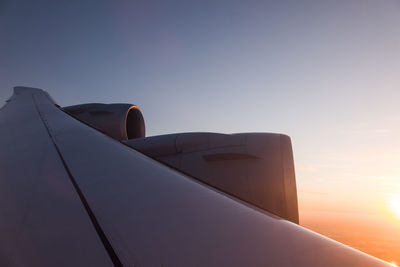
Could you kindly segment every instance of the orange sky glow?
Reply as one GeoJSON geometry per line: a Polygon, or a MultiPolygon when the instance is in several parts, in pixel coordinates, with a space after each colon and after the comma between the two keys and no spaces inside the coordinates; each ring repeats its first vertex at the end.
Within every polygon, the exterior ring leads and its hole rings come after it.
{"type": "Polygon", "coordinates": [[[368,128],[368,119],[362,127],[356,123],[349,129],[340,131],[323,133],[324,137],[322,141],[304,142],[293,140],[296,169],[300,219],[300,224],[305,227],[386,261],[400,265],[400,153],[399,130],[393,116],[385,116],[392,123],[386,123],[391,128],[368,128]]]}
{"type": "Polygon", "coordinates": [[[301,193],[299,193],[300,218],[300,225],[364,252],[389,262],[399,265],[400,261],[400,209],[399,195],[395,195],[388,198],[388,202],[382,204],[381,209],[376,212],[363,210],[359,212],[350,208],[344,208],[343,211],[338,211],[343,203],[343,201],[338,201],[337,208],[332,202],[326,201],[320,196],[314,198],[301,193]]]}

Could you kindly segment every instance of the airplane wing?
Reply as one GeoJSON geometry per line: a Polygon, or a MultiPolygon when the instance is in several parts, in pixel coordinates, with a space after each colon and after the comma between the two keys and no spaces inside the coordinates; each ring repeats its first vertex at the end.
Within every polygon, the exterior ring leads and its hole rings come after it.
{"type": "Polygon", "coordinates": [[[24,87],[15,87],[13,95],[0,112],[0,266],[7,266],[392,266],[385,262],[308,230],[296,224],[250,205],[163,164],[110,137],[72,117],[58,107],[44,90],[24,87]]]}

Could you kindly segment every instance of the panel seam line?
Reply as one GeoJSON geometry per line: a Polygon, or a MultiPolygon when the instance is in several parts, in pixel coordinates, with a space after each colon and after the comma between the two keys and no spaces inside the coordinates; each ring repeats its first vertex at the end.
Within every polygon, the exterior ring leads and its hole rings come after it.
{"type": "Polygon", "coordinates": [[[118,267],[123,266],[121,262],[111,244],[100,225],[96,217],[90,207],[84,195],[72,174],[57,144],[56,143],[55,138],[52,134],[49,126],[46,119],[45,119],[44,115],[40,110],[36,101],[34,93],[32,95],[33,101],[36,109],[41,119],[52,142],[55,148],[56,152],[57,152],[66,171],[68,176],[80,199],[88,215],[91,222],[110,258],[114,266],[118,267]]]}

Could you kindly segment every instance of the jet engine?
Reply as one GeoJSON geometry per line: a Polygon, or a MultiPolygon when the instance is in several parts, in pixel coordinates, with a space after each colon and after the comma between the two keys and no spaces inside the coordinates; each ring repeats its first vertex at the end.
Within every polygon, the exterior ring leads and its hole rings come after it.
{"type": "Polygon", "coordinates": [[[90,104],[86,104],[70,106],[61,108],[66,112],[77,119],[102,132],[119,141],[130,139],[140,138],[145,136],[145,124],[143,116],[140,110],[137,106],[130,104],[108,104],[92,103],[90,104]]]}
{"type": "Polygon", "coordinates": [[[219,134],[215,133],[180,133],[163,135],[124,141],[124,143],[150,157],[201,181],[206,184],[252,205],[295,223],[299,223],[295,172],[291,142],[289,137],[281,134],[264,133],[219,134]]]}
{"type": "Polygon", "coordinates": [[[247,203],[295,223],[299,223],[296,185],[293,156],[290,138],[286,135],[267,133],[252,133],[230,134],[206,133],[182,133],[145,137],[145,123],[141,112],[137,106],[129,104],[101,104],[94,103],[66,107],[62,110],[79,120],[136,150],[207,185],[247,203]]]}

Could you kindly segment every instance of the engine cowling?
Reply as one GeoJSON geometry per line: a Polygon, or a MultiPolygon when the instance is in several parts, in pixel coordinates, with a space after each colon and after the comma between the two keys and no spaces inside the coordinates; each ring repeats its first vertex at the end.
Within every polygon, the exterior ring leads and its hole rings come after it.
{"type": "Polygon", "coordinates": [[[295,173],[291,142],[289,137],[281,134],[261,133],[221,134],[215,133],[180,133],[163,135],[125,141],[127,145],[157,160],[197,179],[228,194],[295,223],[299,222],[295,173]]]}
{"type": "Polygon", "coordinates": [[[138,138],[145,137],[145,122],[142,114],[140,110],[136,105],[128,104],[113,104],[92,103],[88,104],[84,104],[71,106],[61,108],[66,112],[77,119],[81,121],[119,141],[138,138]]]}

